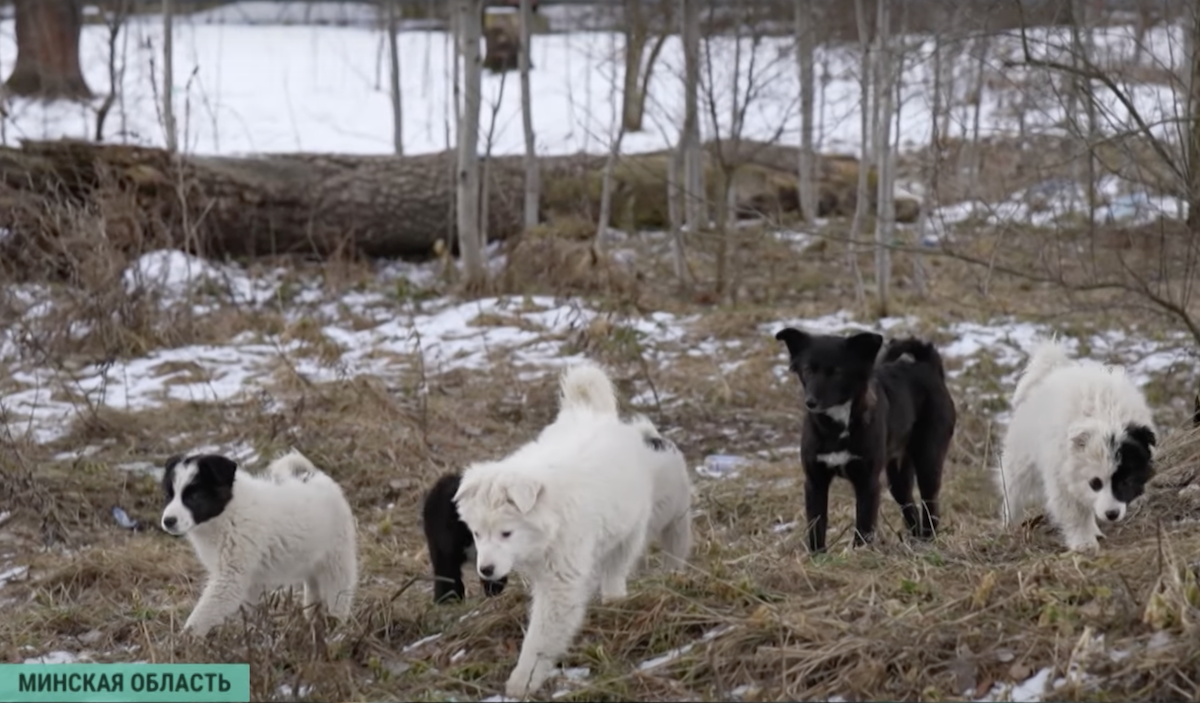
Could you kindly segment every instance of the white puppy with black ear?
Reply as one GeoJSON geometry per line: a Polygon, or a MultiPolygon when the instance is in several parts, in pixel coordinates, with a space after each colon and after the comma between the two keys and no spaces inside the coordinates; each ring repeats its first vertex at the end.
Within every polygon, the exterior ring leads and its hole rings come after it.
{"type": "Polygon", "coordinates": [[[1142,393],[1122,368],[1087,360],[1072,360],[1062,344],[1050,339],[1036,347],[1017,384],[1012,401],[1013,414],[1004,438],[1000,465],[995,478],[1002,500],[1002,516],[1005,526],[1020,519],[1027,506],[1041,502],[1050,521],[1059,529],[1070,551],[1095,552],[1103,535],[1099,525],[1115,523],[1126,517],[1128,504],[1142,494],[1153,473],[1153,457],[1156,437],[1152,415],[1142,393]]]}
{"type": "Polygon", "coordinates": [[[236,462],[222,455],[176,455],[167,460],[162,483],[166,504],[161,521],[163,529],[173,535],[187,537],[210,577],[183,630],[201,637],[245,605],[254,605],[263,594],[280,587],[302,586],[306,614],[311,615],[311,606],[319,601],[330,615],[342,620],[349,615],[357,584],[357,545],[355,517],[339,485],[295,450],[273,461],[264,473],[257,476],[238,469],[236,462]]]}
{"type": "Polygon", "coordinates": [[[493,580],[519,571],[531,585],[532,604],[529,624],[516,666],[507,681],[506,695],[518,698],[537,691],[550,675],[582,626],[589,600],[598,591],[604,601],[626,596],[628,575],[643,554],[648,539],[659,539],[673,566],[686,561],[691,542],[689,485],[682,457],[673,446],[667,446],[644,417],[628,423],[620,419],[611,380],[599,366],[587,361],[569,368],[561,379],[561,405],[556,419],[533,440],[502,460],[473,464],[464,471],[455,499],[460,516],[473,533],[479,575],[493,580]]]}

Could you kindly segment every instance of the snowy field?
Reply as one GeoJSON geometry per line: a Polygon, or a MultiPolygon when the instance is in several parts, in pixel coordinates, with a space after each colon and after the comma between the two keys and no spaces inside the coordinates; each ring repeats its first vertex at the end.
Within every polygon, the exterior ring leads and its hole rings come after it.
{"type": "MultiPolygon", "coordinates": [[[[0,360],[8,380],[0,382],[9,433],[45,444],[67,434],[71,419],[102,406],[137,412],[175,401],[212,403],[249,400],[270,389],[282,367],[315,383],[358,376],[397,379],[420,368],[434,376],[455,369],[481,370],[501,359],[524,370],[518,378],[536,378],[578,358],[568,352],[570,334],[601,316],[586,300],[532,296],[461,301],[441,297],[398,307],[393,292],[398,280],[408,286],[433,279],[434,274],[423,267],[396,263],[381,266],[373,289],[352,292],[337,300],[328,300],[318,280],[295,281],[284,268],[255,277],[235,265],[219,266],[173,250],[145,254],[124,274],[129,293],[156,297],[166,306],[188,306],[198,319],[232,303],[248,311],[277,308],[283,285],[290,287],[289,302],[281,311],[287,324],[313,323],[338,352],[331,356],[326,345],[315,355],[310,341],[245,331],[224,344],[158,349],[144,357],[67,369],[52,369],[31,364],[36,355],[23,340],[42,338],[48,331],[41,321],[48,318],[47,291],[23,286],[9,291],[23,305],[19,323],[0,330],[0,360]]],[[[1001,319],[982,322],[956,322],[937,331],[947,342],[941,351],[963,371],[982,359],[1009,372],[1000,380],[1006,388],[1014,381],[1013,373],[1039,338],[1055,331],[1051,326],[1001,319]]],[[[644,317],[615,317],[615,323],[632,331],[653,363],[666,365],[681,355],[712,358],[724,374],[738,368],[744,340],[723,340],[694,331],[701,314],[680,316],[657,311],[644,317]]],[[[1184,333],[1156,339],[1138,338],[1136,328],[1098,331],[1082,340],[1090,352],[1106,358],[1129,360],[1131,371],[1144,383],[1157,374],[1182,372],[1194,365],[1184,333]]],[[[798,326],[821,334],[871,329],[894,335],[921,330],[918,318],[884,318],[872,325],[855,322],[846,312],[839,312],[817,318],[777,320],[761,326],[761,346],[774,346],[773,333],[784,326],[798,326]]],[[[781,355],[774,373],[780,383],[787,382],[786,360],[781,355]]],[[[660,400],[672,401],[672,389],[658,389],[660,400]]],[[[651,403],[650,388],[633,402],[651,403]]],[[[82,336],[88,330],[81,326],[72,332],[82,336]]]]}
{"type": "MultiPolygon", "coordinates": [[[[427,396],[444,376],[511,368],[516,397],[582,355],[577,338],[601,321],[610,334],[634,339],[647,369],[702,368],[710,380],[784,387],[794,383],[773,332],[786,325],[832,334],[861,329],[932,335],[943,352],[960,408],[978,422],[984,445],[1008,418],[1004,407],[1018,368],[1039,338],[1058,331],[1080,353],[1125,363],[1139,381],[1171,390],[1162,406],[1172,416],[1189,411],[1196,363],[1191,336],[1137,319],[1095,317],[1066,331],[1057,323],[957,310],[938,323],[908,314],[865,323],[848,312],[845,299],[822,300],[822,313],[797,317],[784,305],[758,314],[748,335],[714,333],[712,308],[684,305],[676,312],[613,313],[604,300],[517,294],[464,300],[445,294],[436,265],[378,261],[368,279],[337,291],[312,270],[258,269],[200,260],[178,251],[152,251],[131,262],[121,279],[128,299],[153,300],[163,320],[213,321],[235,309],[246,318],[272,321],[202,345],[162,346],[120,358],[46,358],[40,341],[64,333],[68,345],[92,332],[86,320],[63,320],[61,287],[29,282],[0,290],[12,314],[0,327],[0,448],[21,447],[47,468],[76,467],[90,457],[122,456],[111,465],[133,481],[157,474],[162,457],[127,450],[111,438],[71,445],[80,422],[105,409],[132,414],[190,406],[221,407],[261,402],[264,414],[294,402],[295,379],[314,385],[375,378],[389,391],[419,379],[417,394],[427,396]]],[[[363,7],[324,20],[333,26],[302,26],[269,19],[278,7],[249,2],[181,20],[175,40],[176,99],[187,150],[199,154],[299,151],[389,153],[392,129],[382,37],[363,7]],[[233,24],[240,13],[261,24],[233,24]]],[[[540,154],[605,151],[614,135],[613,71],[621,50],[619,35],[583,32],[536,37],[533,55],[534,124],[540,154]]],[[[718,115],[729,115],[729,87],[736,82],[755,96],[743,137],[797,142],[798,89],[790,39],[744,40],[739,62],[731,39],[708,41],[718,115]]],[[[400,35],[406,150],[414,155],[453,147],[448,68],[452,45],[442,31],[411,30],[400,35]]],[[[162,36],[158,19],[132,20],[119,47],[119,100],[104,129],[107,142],[162,145],[154,87],[162,36]]],[[[817,71],[826,77],[818,98],[821,151],[857,151],[861,142],[855,48],[828,46],[819,50],[817,71]]],[[[1052,195],[1020,193],[1001,203],[962,203],[940,209],[934,218],[946,225],[972,220],[998,226],[1016,219],[1044,226],[1078,213],[1078,187],[1062,184],[1052,195]],[[1052,204],[1033,211],[1026,201],[1035,194],[1052,204]]],[[[737,437],[705,437],[705,452],[687,452],[702,491],[729,491],[744,467],[795,456],[798,434],[790,417],[771,451],[741,450],[737,437]]],[[[967,700],[1039,701],[1065,686],[1096,689],[1104,684],[1072,661],[1010,667],[1004,681],[982,682],[967,700]]],[[[651,87],[646,132],[624,137],[627,153],[673,145],[681,122],[680,44],[670,39],[651,87]]],[[[1,123],[4,144],[30,138],[89,137],[94,130],[94,108],[16,102],[1,123]]],[[[1016,37],[999,37],[987,62],[992,74],[981,97],[982,136],[1016,134],[1016,82],[1039,80],[1000,64],[1020,51],[1016,37]]],[[[908,37],[912,54],[903,71],[901,145],[913,149],[929,141],[930,38],[908,37]]],[[[101,650],[99,628],[66,637],[38,632],[19,646],[21,661],[36,662],[152,658],[138,644],[101,650]]],[[[481,141],[497,155],[523,152],[516,77],[485,76],[484,125],[496,125],[481,141]]],[[[674,416],[723,416],[693,395],[680,375],[651,383],[650,373],[632,378],[634,408],[674,416]]],[[[626,663],[636,676],[655,677],[754,626],[757,610],[737,624],[706,627],[688,642],[626,663]]],[[[44,547],[22,552],[0,539],[0,609],[24,607],[15,594],[44,576],[44,547]]],[[[1159,195],[1125,193],[1110,179],[1100,184],[1107,198],[1099,219],[1144,222],[1157,213],[1182,214],[1179,202],[1159,195]]],[[[489,653],[455,645],[450,653],[437,649],[456,636],[448,630],[410,639],[394,650],[406,662],[442,655],[444,667],[463,666],[489,653]]],[[[108,91],[105,29],[89,24],[82,39],[85,70],[93,91],[108,91]]],[[[1160,125],[1177,110],[1169,86],[1137,84],[1129,88],[1142,119],[1160,125]]],[[[1143,66],[1175,66],[1180,32],[1162,27],[1149,31],[1143,66]]],[[[959,97],[953,136],[969,136],[975,111],[965,98],[976,65],[965,55],[955,62],[959,97]]],[[[1134,56],[1131,27],[1098,31],[1095,42],[1106,63],[1127,64],[1134,56]]],[[[264,458],[251,442],[209,446],[199,430],[169,439],[253,464],[264,458]]],[[[1043,132],[1056,130],[1063,113],[1049,97],[1026,109],[1025,128],[1043,132]]],[[[395,502],[366,508],[363,537],[379,549],[395,502]]],[[[592,667],[570,666],[553,698],[575,694],[596,682],[592,667]]],[[[1119,663],[1135,655],[1132,649],[1106,649],[1103,635],[1086,629],[1078,644],[1119,663]]],[[[1126,108],[1113,101],[1102,106],[1109,133],[1123,131],[1131,120],[1126,108]]],[[[15,53],[11,18],[0,21],[0,66],[11,67],[15,53]]],[[[796,515],[779,512],[764,531],[779,541],[796,531],[796,515]]],[[[724,539],[715,500],[701,508],[713,542],[724,539]]],[[[1161,630],[1145,637],[1139,656],[1171,644],[1173,635],[1161,630]]],[[[1065,34],[1032,31],[1036,50],[1067,41],[1065,34]]],[[[740,684],[724,692],[733,700],[756,700],[756,686],[740,684]]],[[[113,505],[112,520],[131,535],[137,518],[113,505]]],[[[282,684],[278,698],[306,697],[312,686],[282,684]]],[[[719,554],[706,568],[723,568],[754,555],[719,554]]],[[[627,261],[637,257],[633,240],[655,243],[660,233],[631,233],[627,261]]],[[[952,568],[983,568],[972,556],[973,542],[952,568]]],[[[0,538],[18,509],[0,505],[0,538]]],[[[964,483],[985,475],[983,465],[961,467],[964,483]]],[[[706,137],[727,136],[728,122],[705,125],[706,137]]],[[[807,272],[809,249],[798,246],[795,267],[807,272]]],[[[494,271],[504,268],[503,253],[489,251],[494,271]]],[[[138,550],[134,538],[111,549],[138,550]]],[[[1017,656],[1001,647],[1005,666],[1017,656]]],[[[68,563],[84,551],[56,556],[68,563]]]]}
{"type": "MultiPolygon", "coordinates": [[[[300,151],[388,154],[392,143],[392,119],[387,87],[386,45],[380,31],[361,26],[232,25],[240,10],[236,5],[178,20],[175,41],[175,100],[184,149],[200,154],[300,151]]],[[[531,81],[538,154],[605,153],[613,138],[623,43],[620,34],[579,32],[535,37],[531,81]]],[[[716,110],[702,109],[704,138],[730,137],[731,100],[749,101],[742,137],[798,144],[798,80],[791,39],[767,37],[756,40],[724,38],[704,40],[702,101],[715,94],[716,110]],[[708,116],[715,112],[721,118],[715,128],[708,116]]],[[[451,42],[442,31],[403,31],[399,40],[406,151],[415,154],[453,148],[451,42]]],[[[118,102],[104,129],[106,141],[156,145],[164,143],[156,101],[161,69],[161,21],[153,17],[131,19],[117,47],[118,102]]],[[[1031,132],[1052,131],[1063,119],[1061,100],[1042,73],[1004,67],[1003,61],[1021,59],[1019,36],[998,36],[984,59],[986,70],[980,117],[981,137],[1018,133],[1018,103],[1031,132]]],[[[857,153],[860,142],[857,50],[851,46],[826,46],[818,49],[818,151],[857,153]]],[[[645,131],[625,136],[622,149],[630,154],[674,145],[682,119],[682,52],[676,37],[667,39],[650,87],[645,131]]],[[[927,144],[930,136],[931,37],[907,37],[898,123],[902,149],[927,144]]],[[[484,75],[482,147],[496,154],[523,154],[519,86],[515,75],[484,75]]],[[[91,137],[96,129],[93,107],[70,108],[16,102],[2,125],[5,144],[28,138],[91,137]]],[[[1165,136],[1178,112],[1174,93],[1168,85],[1129,84],[1127,88],[1141,118],[1165,136]]],[[[973,134],[974,110],[968,99],[978,67],[965,45],[953,56],[956,105],[949,137],[973,134]]],[[[84,29],[81,52],[87,81],[96,94],[109,92],[107,28],[92,23],[84,29]]],[[[1100,66],[1128,66],[1135,60],[1134,28],[1119,26],[1096,31],[1094,42],[1100,66]]],[[[1163,70],[1178,65],[1181,43],[1178,28],[1159,26],[1146,35],[1139,65],[1163,70]]],[[[1065,31],[1030,30],[1030,45],[1037,58],[1063,58],[1069,37],[1065,31]]],[[[1132,122],[1127,107],[1100,90],[1102,121],[1109,133],[1124,132],[1132,122]]],[[[11,66],[16,55],[12,20],[0,22],[0,66],[11,66]]],[[[262,10],[249,3],[245,12],[262,20],[281,9],[262,10]]]]}

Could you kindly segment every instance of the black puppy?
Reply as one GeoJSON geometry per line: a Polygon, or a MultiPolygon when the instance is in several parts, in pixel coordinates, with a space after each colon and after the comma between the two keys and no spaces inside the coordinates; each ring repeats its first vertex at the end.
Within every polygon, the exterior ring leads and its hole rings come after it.
{"type": "MultiPolygon", "coordinates": [[[[470,530],[460,517],[453,499],[461,483],[461,475],[454,473],[442,475],[426,495],[423,507],[423,525],[435,578],[434,589],[434,601],[438,603],[465,599],[465,592],[462,571],[464,564],[474,560],[474,543],[470,530]]],[[[485,595],[494,596],[502,593],[508,578],[494,580],[481,579],[485,595]]]]}
{"type": "Polygon", "coordinates": [[[790,368],[801,380],[806,411],[801,442],[801,458],[805,474],[805,493],[809,549],[814,553],[825,551],[828,522],[828,494],[833,478],[839,475],[852,483],[856,497],[856,546],[873,540],[880,498],[882,474],[886,471],[890,492],[901,507],[906,525],[913,535],[924,540],[933,537],[940,523],[938,502],[943,466],[956,425],[956,408],[945,382],[943,363],[934,345],[915,339],[891,341],[881,363],[875,363],[884,339],[876,333],[864,332],[846,337],[810,334],[787,327],[776,334],[776,339],[786,343],[790,356],[790,368]],[[923,511],[914,504],[912,493],[914,477],[922,497],[923,511]]]}

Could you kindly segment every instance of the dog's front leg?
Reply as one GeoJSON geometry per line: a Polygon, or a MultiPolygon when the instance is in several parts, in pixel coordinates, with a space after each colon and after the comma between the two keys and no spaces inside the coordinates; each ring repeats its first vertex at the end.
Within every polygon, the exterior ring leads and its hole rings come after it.
{"type": "Polygon", "coordinates": [[[591,574],[575,574],[570,577],[547,575],[534,581],[530,621],[517,663],[506,684],[506,697],[522,698],[537,691],[553,672],[560,657],[565,654],[582,625],[591,591],[591,574]]]}
{"type": "Polygon", "coordinates": [[[249,590],[243,579],[235,575],[221,573],[210,578],[200,598],[184,626],[184,631],[198,637],[203,637],[214,627],[238,611],[239,607],[248,600],[249,590]]]}
{"type": "Polygon", "coordinates": [[[828,523],[828,495],[832,479],[832,475],[825,470],[817,469],[813,471],[806,471],[805,492],[806,517],[808,524],[808,544],[810,552],[814,554],[825,552],[828,523]]]}
{"type": "Polygon", "coordinates": [[[880,477],[884,467],[874,465],[864,461],[865,475],[858,476],[854,482],[854,488],[856,499],[856,531],[853,543],[855,547],[873,543],[876,522],[880,499],[880,477]]]}

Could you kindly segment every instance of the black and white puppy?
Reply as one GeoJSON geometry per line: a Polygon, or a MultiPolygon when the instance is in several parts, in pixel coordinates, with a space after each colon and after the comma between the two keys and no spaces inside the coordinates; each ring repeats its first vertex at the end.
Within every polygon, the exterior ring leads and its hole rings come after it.
{"type": "Polygon", "coordinates": [[[160,525],[171,535],[186,536],[209,575],[206,587],[184,626],[186,631],[201,637],[245,605],[254,605],[263,594],[281,587],[302,586],[306,616],[313,613],[308,607],[322,602],[328,614],[343,620],[350,614],[357,586],[357,545],[355,517],[339,485],[296,450],[275,459],[261,475],[244,472],[230,458],[215,454],[171,456],[166,462],[162,483],[165,504],[160,525]]]}
{"type": "MultiPolygon", "coordinates": [[[[440,477],[425,496],[423,507],[423,525],[435,579],[434,584],[434,599],[436,604],[465,598],[465,586],[461,576],[464,565],[475,560],[474,541],[470,530],[460,517],[453,499],[460,486],[461,474],[450,473],[440,477]]],[[[481,579],[485,596],[495,596],[502,593],[507,582],[507,577],[493,580],[481,579]]]]}
{"type": "Polygon", "coordinates": [[[788,346],[790,369],[800,378],[806,412],[801,440],[801,459],[805,474],[805,497],[808,526],[808,547],[814,553],[825,552],[828,523],[828,495],[833,478],[841,476],[852,483],[856,498],[856,546],[873,541],[884,473],[892,495],[900,505],[906,526],[916,538],[931,539],[941,523],[938,502],[944,463],[956,425],[956,408],[947,387],[941,357],[932,344],[916,339],[892,340],[881,362],[877,361],[884,337],[868,331],[847,336],[815,335],[787,327],[775,335],[788,346]],[[914,478],[923,501],[920,510],[913,500],[914,478]]]}

